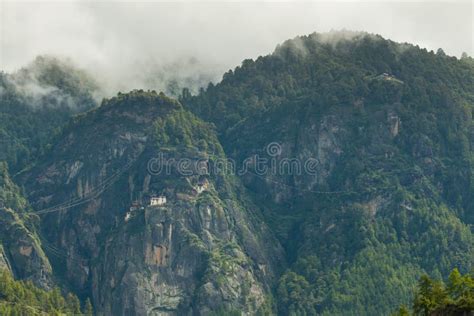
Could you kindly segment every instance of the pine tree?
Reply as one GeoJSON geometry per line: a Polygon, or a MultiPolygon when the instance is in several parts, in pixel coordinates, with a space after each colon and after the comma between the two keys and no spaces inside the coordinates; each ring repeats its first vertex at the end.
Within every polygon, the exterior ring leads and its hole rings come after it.
{"type": "Polygon", "coordinates": [[[67,310],[73,314],[79,314],[81,313],[80,306],[80,302],[76,295],[71,294],[73,293],[68,293],[67,298],[66,296],[67,310]]]}
{"type": "Polygon", "coordinates": [[[93,312],[93,308],[89,298],[87,298],[84,308],[84,314],[88,316],[92,316],[94,314],[93,312]]]}

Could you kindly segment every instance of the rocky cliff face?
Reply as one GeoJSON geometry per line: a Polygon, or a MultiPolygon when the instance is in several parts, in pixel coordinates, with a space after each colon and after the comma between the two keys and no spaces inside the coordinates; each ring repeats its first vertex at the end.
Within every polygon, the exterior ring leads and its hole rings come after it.
{"type": "Polygon", "coordinates": [[[161,206],[148,206],[143,209],[134,211],[128,220],[120,220],[116,233],[106,242],[97,282],[100,286],[94,293],[105,311],[109,314],[155,314],[160,315],[193,312],[207,314],[213,310],[240,310],[252,314],[265,306],[271,283],[275,276],[275,262],[280,254],[275,242],[270,251],[275,258],[271,258],[268,253],[260,252],[264,237],[272,243],[267,233],[253,224],[242,206],[229,200],[221,200],[214,188],[210,188],[200,194],[185,196],[174,195],[168,198],[166,204],[161,206]]]}
{"type": "Polygon", "coordinates": [[[36,232],[36,226],[38,226],[38,218],[27,213],[30,209],[27,202],[20,192],[19,188],[11,180],[5,164],[0,164],[0,268],[8,271],[15,277],[21,279],[30,280],[36,285],[48,289],[52,286],[53,282],[52,272],[50,264],[42,249],[40,240],[36,232]]]}
{"type": "Polygon", "coordinates": [[[232,311],[237,310],[250,314],[270,308],[271,289],[279,270],[285,265],[282,250],[261,219],[256,207],[246,197],[246,192],[233,175],[212,173],[208,168],[215,160],[226,158],[212,130],[187,112],[176,102],[154,93],[134,92],[127,95],[120,95],[80,118],[65,131],[61,141],[54,147],[49,158],[19,177],[26,187],[34,207],[41,217],[45,243],[50,247],[53,266],[60,277],[73,289],[85,296],[92,296],[96,311],[116,315],[170,315],[188,313],[207,314],[212,310],[232,311]],[[188,123],[186,133],[192,139],[186,147],[175,146],[172,139],[183,135],[183,131],[169,127],[173,120],[183,115],[188,123]],[[180,161],[198,159],[201,167],[199,173],[180,170],[180,161]],[[150,164],[165,151],[167,159],[166,170],[158,174],[150,164]],[[169,143],[158,142],[156,130],[166,123],[169,143]],[[150,205],[149,198],[158,195],[166,196],[166,204],[150,205]]]}
{"type": "Polygon", "coordinates": [[[38,237],[31,228],[27,228],[24,222],[16,212],[8,208],[2,208],[0,211],[0,234],[3,247],[0,256],[0,268],[9,270],[16,278],[32,281],[36,285],[49,290],[53,284],[53,279],[51,266],[42,248],[38,237]]]}

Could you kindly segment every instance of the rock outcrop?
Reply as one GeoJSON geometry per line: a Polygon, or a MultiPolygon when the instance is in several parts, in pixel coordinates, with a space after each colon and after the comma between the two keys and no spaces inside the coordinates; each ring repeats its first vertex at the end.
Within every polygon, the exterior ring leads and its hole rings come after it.
{"type": "Polygon", "coordinates": [[[32,281],[36,285],[45,289],[50,289],[53,284],[53,278],[51,266],[42,248],[42,244],[36,230],[38,219],[28,213],[29,207],[27,202],[20,192],[20,189],[14,184],[10,178],[5,164],[0,164],[0,268],[9,271],[15,278],[32,281]]]}
{"type": "Polygon", "coordinates": [[[259,310],[271,309],[270,297],[279,271],[285,264],[281,248],[262,220],[257,208],[251,203],[238,179],[233,174],[214,174],[208,169],[214,162],[225,157],[214,133],[208,126],[183,109],[179,103],[154,93],[136,91],[113,99],[81,118],[65,131],[61,141],[54,147],[48,159],[21,176],[36,210],[41,214],[44,238],[62,254],[63,258],[52,258],[53,265],[76,292],[92,298],[96,310],[107,315],[158,315],[207,314],[212,310],[232,311],[236,310],[253,315],[259,310]],[[194,162],[197,158],[207,173],[195,173],[199,170],[182,170],[184,160],[194,162]],[[167,165],[161,174],[153,169],[151,163],[165,152],[167,165]],[[159,194],[166,196],[166,202],[151,206],[148,198],[159,194]],[[189,143],[180,145],[181,141],[174,143],[173,138],[189,137],[189,143]],[[166,126],[166,136],[159,133],[161,125],[166,126]],[[176,125],[172,122],[182,119],[176,125]]]}

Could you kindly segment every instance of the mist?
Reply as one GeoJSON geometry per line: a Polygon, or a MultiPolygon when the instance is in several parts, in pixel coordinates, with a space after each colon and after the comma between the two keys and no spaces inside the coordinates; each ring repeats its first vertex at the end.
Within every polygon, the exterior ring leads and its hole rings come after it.
{"type": "Polygon", "coordinates": [[[219,82],[224,72],[237,66],[245,59],[271,53],[279,43],[296,36],[342,29],[378,34],[395,41],[412,43],[431,50],[442,48],[449,55],[460,56],[463,51],[473,56],[473,6],[471,1],[431,2],[398,2],[286,2],[268,3],[234,2],[230,3],[198,2],[165,3],[161,2],[1,2],[0,69],[7,72],[14,72],[30,62],[38,55],[51,55],[70,59],[93,76],[101,85],[104,97],[135,88],[152,89],[160,91],[177,91],[183,87],[189,87],[194,92],[212,82],[219,82]]]}

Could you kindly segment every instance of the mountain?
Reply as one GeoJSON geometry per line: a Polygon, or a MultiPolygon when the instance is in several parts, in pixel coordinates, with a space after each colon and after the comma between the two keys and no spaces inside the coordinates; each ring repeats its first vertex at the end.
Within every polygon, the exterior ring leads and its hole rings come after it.
{"type": "Polygon", "coordinates": [[[246,311],[253,314],[259,311],[271,310],[271,291],[284,264],[282,249],[263,221],[259,212],[236,177],[230,174],[213,173],[205,170],[199,173],[180,169],[181,161],[198,161],[205,166],[226,158],[212,128],[184,109],[178,102],[153,92],[135,91],[105,101],[99,108],[77,117],[63,131],[62,135],[45,160],[39,163],[31,170],[21,175],[21,180],[37,212],[42,218],[44,242],[54,249],[52,267],[69,287],[82,296],[91,296],[97,312],[114,315],[180,313],[194,313],[207,314],[211,311],[246,311]],[[152,197],[160,195],[166,197],[166,204],[152,206],[149,201],[152,197]],[[153,164],[162,154],[165,171],[158,173],[153,164]]]}
{"type": "MultiPolygon", "coordinates": [[[[440,280],[456,268],[464,275],[474,268],[473,148],[474,142],[474,62],[469,56],[459,59],[365,33],[333,32],[298,37],[280,44],[272,54],[243,62],[241,66],[225,74],[221,82],[193,95],[185,88],[178,101],[152,91],[135,90],[106,100],[96,107],[91,101],[95,88],[80,89],[82,80],[66,80],[65,93],[85,96],[76,111],[70,109],[57,120],[56,130],[34,123],[46,136],[24,147],[35,155],[21,163],[12,158],[6,159],[14,175],[12,181],[4,164],[2,198],[9,203],[2,208],[4,227],[0,231],[4,250],[0,265],[21,279],[46,273],[48,282],[35,284],[46,289],[56,285],[77,295],[84,303],[89,297],[98,315],[389,315],[402,304],[409,305],[418,279],[426,274],[440,280]],[[11,232],[20,231],[31,247],[35,265],[14,259],[21,246],[11,232]]],[[[29,122],[31,103],[28,111],[17,113],[19,122],[29,122]]],[[[31,131],[29,124],[8,129],[3,130],[31,131]]],[[[75,71],[67,70],[59,78],[75,71]]]]}
{"type": "Polygon", "coordinates": [[[256,155],[276,160],[276,166],[296,160],[302,170],[298,172],[297,166],[277,172],[257,173],[257,166],[241,177],[247,188],[254,193],[256,203],[264,210],[266,220],[285,248],[291,269],[281,277],[277,292],[280,314],[358,314],[377,315],[390,313],[396,305],[409,300],[416,281],[424,272],[440,278],[456,267],[465,272],[470,270],[474,261],[472,226],[474,219],[473,151],[474,67],[470,58],[460,60],[405,44],[398,44],[380,37],[363,33],[316,33],[284,42],[271,55],[243,62],[241,66],[225,74],[221,83],[209,86],[205,92],[195,97],[184,95],[181,101],[200,117],[216,124],[226,153],[241,163],[256,155]],[[311,159],[316,162],[312,170],[303,169],[303,163],[311,159]],[[270,157],[268,150],[269,144],[278,144],[278,150],[270,157]]]}

